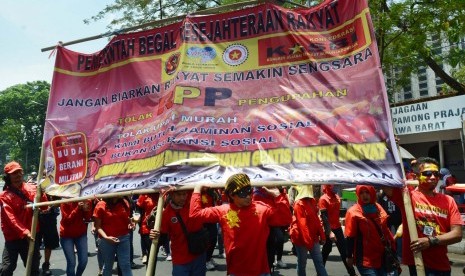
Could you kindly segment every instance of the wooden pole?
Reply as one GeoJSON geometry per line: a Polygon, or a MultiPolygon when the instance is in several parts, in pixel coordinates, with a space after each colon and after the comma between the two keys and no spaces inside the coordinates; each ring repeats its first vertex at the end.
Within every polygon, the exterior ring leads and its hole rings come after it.
{"type": "MultiPolygon", "coordinates": [[[[39,207],[51,205],[58,205],[56,204],[75,202],[89,199],[100,198],[110,198],[118,196],[131,196],[137,194],[146,194],[159,192],[162,189],[138,189],[140,190],[135,190],[112,193],[92,195],[80,197],[70,198],[52,201],[43,202],[32,204],[26,205],[26,208],[39,207]]],[[[306,185],[310,184],[315,185],[320,185],[325,184],[320,182],[311,183],[307,182],[294,182],[290,183],[286,181],[273,181],[275,182],[259,183],[251,183],[252,186],[260,187],[263,186],[283,186],[306,185]]],[[[213,184],[209,183],[202,184],[207,187],[216,188],[224,188],[224,184],[222,183],[213,184]]],[[[188,186],[176,186],[176,190],[193,190],[195,185],[190,185],[188,186]]],[[[170,186],[166,186],[168,187],[163,188],[170,188],[170,186]]]]}
{"type": "MultiPolygon", "coordinates": [[[[157,259],[157,255],[158,243],[159,239],[153,239],[152,241],[149,258],[148,259],[148,263],[147,267],[146,276],[151,276],[155,275],[157,259]]],[[[157,208],[157,212],[156,214],[154,227],[153,229],[158,231],[160,230],[162,215],[163,208],[164,204],[164,200],[162,192],[161,194],[160,192],[159,196],[157,208]]],[[[185,203],[188,204],[190,203],[185,203]]]]}
{"type": "MultiPolygon", "coordinates": [[[[402,194],[403,201],[405,213],[407,221],[407,226],[410,238],[411,241],[418,240],[418,234],[415,220],[413,212],[411,200],[410,193],[406,185],[403,189],[402,194]]],[[[421,252],[414,252],[414,259],[417,272],[417,276],[425,276],[424,266],[421,252]]],[[[398,152],[399,153],[399,157],[401,161],[401,166],[403,178],[405,179],[405,172],[402,160],[400,153],[400,147],[398,143],[396,143],[398,152]]]]}
{"type": "MultiPolygon", "coordinates": [[[[150,27],[163,26],[179,21],[185,18],[187,15],[182,15],[180,16],[170,17],[170,18],[153,21],[139,25],[101,34],[67,42],[61,42],[60,45],[64,46],[71,45],[94,40],[119,34],[127,33],[127,32],[139,30],[150,27]]],[[[215,8],[211,8],[194,12],[188,15],[198,15],[212,14],[219,13],[231,10],[235,10],[241,8],[245,6],[262,4],[269,1],[263,0],[254,0],[250,1],[246,1],[225,5],[220,6],[215,8]]],[[[56,44],[52,46],[46,47],[41,49],[41,52],[44,52],[52,50],[56,48],[56,44]]]]}
{"type": "Polygon", "coordinates": [[[42,146],[38,172],[36,196],[35,197],[33,206],[33,215],[30,232],[31,231],[32,240],[29,241],[28,254],[26,265],[26,276],[31,276],[31,271],[34,251],[35,241],[36,236],[39,212],[40,211],[39,207],[35,207],[34,205],[40,202],[42,194],[41,182],[43,173],[45,155],[44,146],[42,146]]]}

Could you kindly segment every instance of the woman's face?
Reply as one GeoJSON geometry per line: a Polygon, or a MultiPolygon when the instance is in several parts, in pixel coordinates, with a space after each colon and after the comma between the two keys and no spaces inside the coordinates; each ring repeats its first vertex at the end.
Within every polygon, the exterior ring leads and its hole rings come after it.
{"type": "Polygon", "coordinates": [[[363,204],[367,204],[370,203],[371,199],[371,196],[368,190],[364,189],[360,191],[359,197],[363,204]]]}

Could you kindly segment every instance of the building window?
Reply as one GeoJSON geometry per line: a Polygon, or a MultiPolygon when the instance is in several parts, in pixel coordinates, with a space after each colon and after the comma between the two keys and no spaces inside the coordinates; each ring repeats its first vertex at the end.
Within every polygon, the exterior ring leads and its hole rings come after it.
{"type": "Polygon", "coordinates": [[[443,88],[444,81],[441,78],[437,77],[436,80],[436,89],[438,94],[440,94],[442,92],[443,88]]]}
{"type": "Polygon", "coordinates": [[[409,100],[413,98],[411,86],[410,85],[403,88],[404,101],[405,100],[409,100]]]}

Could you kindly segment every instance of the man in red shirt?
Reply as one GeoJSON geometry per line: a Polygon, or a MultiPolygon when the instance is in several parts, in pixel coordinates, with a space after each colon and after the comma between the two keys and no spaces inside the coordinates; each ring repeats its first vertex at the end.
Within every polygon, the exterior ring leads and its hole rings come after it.
{"type": "Polygon", "coordinates": [[[178,217],[179,216],[185,225],[188,233],[190,233],[199,231],[203,226],[201,221],[189,217],[189,206],[188,202],[189,198],[189,192],[180,190],[182,191],[170,191],[170,201],[163,211],[160,231],[158,232],[153,229],[150,230],[150,238],[154,239],[155,238],[160,237],[159,244],[163,244],[168,235],[171,241],[171,250],[173,269],[172,274],[175,275],[200,275],[198,276],[206,275],[206,253],[198,254],[193,254],[189,252],[187,238],[178,217]]]}
{"type": "MultiPolygon", "coordinates": [[[[410,275],[417,275],[414,261],[413,252],[422,252],[426,275],[451,275],[451,269],[447,253],[447,245],[459,242],[462,238],[462,220],[457,205],[452,197],[434,192],[440,176],[438,163],[435,159],[428,157],[422,157],[417,159],[418,169],[417,178],[419,182],[418,188],[410,192],[411,201],[418,233],[418,240],[411,241],[408,228],[404,226],[402,244],[402,262],[410,267],[410,275]]],[[[402,214],[403,225],[407,225],[401,189],[385,188],[384,191],[399,208],[401,208],[402,214]]]]}
{"type": "Polygon", "coordinates": [[[269,189],[273,195],[274,201],[272,206],[253,201],[252,196],[253,191],[249,177],[245,174],[239,173],[231,176],[227,181],[225,187],[225,192],[229,198],[229,204],[202,209],[201,198],[200,194],[202,186],[200,185],[196,186],[190,202],[191,209],[189,214],[191,218],[199,218],[207,223],[219,223],[223,232],[226,255],[227,270],[227,274],[235,276],[258,275],[270,275],[270,269],[268,265],[266,250],[266,244],[269,233],[270,226],[281,226],[288,225],[291,221],[290,207],[287,198],[285,194],[280,194],[278,189],[269,189]]]}
{"type": "MultiPolygon", "coordinates": [[[[13,161],[5,165],[3,178],[5,182],[4,191],[0,194],[1,210],[1,228],[3,232],[5,240],[1,269],[1,275],[12,275],[17,265],[18,254],[19,254],[25,266],[27,260],[29,244],[29,240],[34,240],[31,234],[31,228],[33,212],[32,208],[25,208],[25,205],[34,202],[37,186],[23,182],[23,170],[19,163],[13,161]]],[[[32,259],[31,275],[39,275],[40,256],[39,245],[36,241],[34,248],[32,259]]]]}

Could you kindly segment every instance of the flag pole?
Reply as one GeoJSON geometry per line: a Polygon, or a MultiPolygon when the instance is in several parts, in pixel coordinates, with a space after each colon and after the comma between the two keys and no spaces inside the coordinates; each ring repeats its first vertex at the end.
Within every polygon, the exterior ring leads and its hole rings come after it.
{"type": "MultiPolygon", "coordinates": [[[[155,275],[157,259],[158,247],[159,238],[151,240],[152,241],[149,258],[148,259],[148,263],[147,267],[146,276],[150,276],[155,275]]],[[[164,198],[162,193],[160,193],[159,196],[156,215],[155,219],[154,230],[159,231],[160,229],[161,224],[162,214],[164,203],[164,198]]]]}
{"type": "MultiPolygon", "coordinates": [[[[149,27],[160,26],[164,26],[176,22],[180,21],[189,15],[197,15],[214,14],[237,9],[241,8],[245,6],[261,4],[267,2],[271,2],[266,0],[254,0],[250,1],[244,1],[212,8],[207,9],[198,11],[192,13],[149,22],[139,25],[105,33],[88,37],[66,42],[61,43],[62,46],[66,46],[80,43],[95,40],[106,37],[119,34],[123,34],[132,31],[140,30],[149,27]]],[[[41,49],[41,52],[44,52],[52,50],[56,48],[56,44],[52,46],[46,47],[41,49]]]]}
{"type": "Polygon", "coordinates": [[[43,174],[44,163],[45,155],[44,146],[42,145],[40,158],[37,182],[37,186],[36,195],[34,199],[34,203],[32,207],[33,209],[33,214],[31,226],[31,235],[32,239],[30,241],[29,239],[28,253],[26,265],[26,276],[31,276],[31,271],[34,251],[36,235],[38,222],[38,218],[40,209],[35,204],[39,203],[42,195],[42,191],[41,182],[43,174]]]}
{"type": "MultiPolygon", "coordinates": [[[[411,203],[410,191],[406,185],[402,190],[402,196],[404,207],[407,222],[407,226],[411,242],[412,240],[418,240],[418,234],[415,220],[413,212],[412,201],[411,203]]],[[[424,264],[421,251],[413,252],[414,256],[415,265],[418,276],[425,276],[424,264]]],[[[403,179],[406,179],[405,171],[400,152],[400,146],[396,138],[396,144],[399,157],[401,164],[403,179]]]]}

